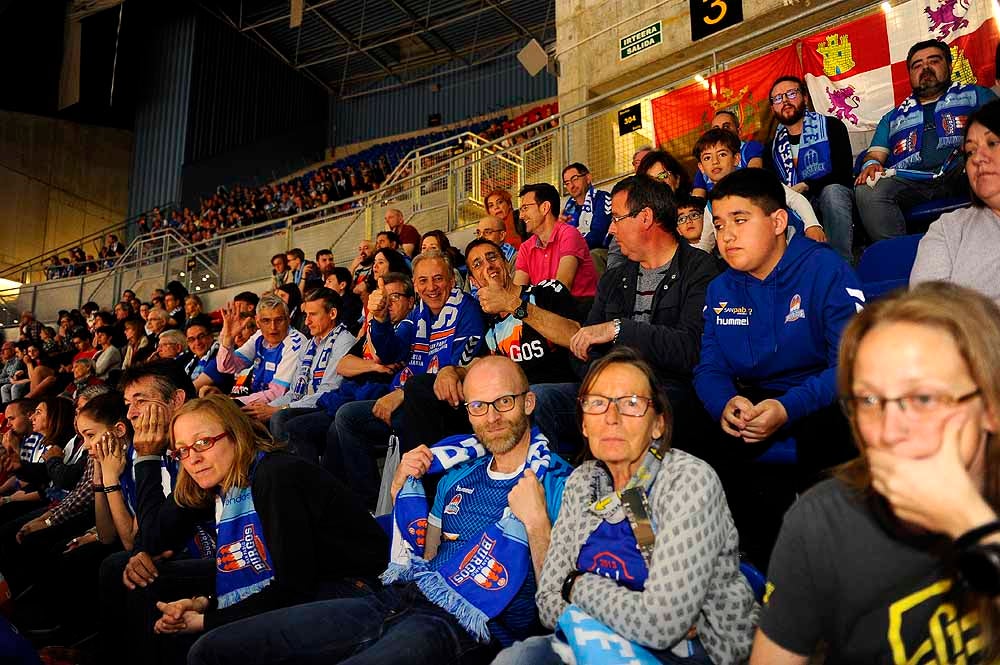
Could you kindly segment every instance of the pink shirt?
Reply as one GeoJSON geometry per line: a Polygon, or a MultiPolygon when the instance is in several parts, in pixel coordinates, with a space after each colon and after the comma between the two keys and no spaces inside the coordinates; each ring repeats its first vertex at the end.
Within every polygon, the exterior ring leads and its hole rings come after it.
{"type": "Polygon", "coordinates": [[[571,294],[575,297],[594,297],[596,292],[597,276],[587,243],[577,229],[563,222],[558,222],[554,228],[548,243],[542,246],[538,237],[534,235],[520,245],[515,265],[516,269],[527,273],[531,284],[537,284],[548,279],[556,279],[559,261],[564,256],[575,256],[580,262],[573,283],[569,286],[571,294]]]}

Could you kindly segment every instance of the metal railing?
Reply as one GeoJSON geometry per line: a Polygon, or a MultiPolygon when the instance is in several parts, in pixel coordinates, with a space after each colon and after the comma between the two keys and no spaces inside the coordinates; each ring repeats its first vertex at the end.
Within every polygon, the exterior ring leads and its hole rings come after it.
{"type": "MultiPolygon", "coordinates": [[[[110,234],[118,235],[120,240],[126,244],[134,237],[138,235],[137,224],[139,219],[150,214],[157,207],[166,218],[177,203],[169,202],[152,208],[148,211],[90,233],[73,241],[46,251],[42,254],[5,268],[0,274],[0,278],[22,283],[33,283],[47,279],[47,271],[51,257],[64,254],[77,247],[84,248],[91,243],[103,244],[104,238],[110,234]]],[[[103,259],[95,258],[94,263],[100,263],[103,259]]]]}

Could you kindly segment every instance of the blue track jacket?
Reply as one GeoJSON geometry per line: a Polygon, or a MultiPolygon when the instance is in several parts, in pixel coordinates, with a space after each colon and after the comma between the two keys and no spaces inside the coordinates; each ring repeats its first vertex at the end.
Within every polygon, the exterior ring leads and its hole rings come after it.
{"type": "Polygon", "coordinates": [[[865,298],[858,278],[851,267],[828,246],[795,234],[775,269],[763,281],[731,268],[712,281],[707,290],[700,361],[694,372],[694,388],[710,414],[718,421],[727,402],[739,393],[737,384],[784,392],[779,399],[792,422],[833,403],[836,398],[836,366],[841,333],[853,315],[862,309],[865,298]]]}

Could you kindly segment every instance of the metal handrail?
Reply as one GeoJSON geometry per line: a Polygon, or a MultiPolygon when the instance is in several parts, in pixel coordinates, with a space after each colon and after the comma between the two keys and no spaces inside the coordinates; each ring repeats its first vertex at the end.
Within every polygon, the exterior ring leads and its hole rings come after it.
{"type": "MultiPolygon", "coordinates": [[[[168,211],[179,204],[175,202],[169,202],[158,206],[154,206],[145,212],[135,215],[124,220],[92,232],[73,241],[49,250],[43,253],[14,265],[8,267],[0,274],[0,278],[10,279],[16,275],[22,276],[31,271],[36,265],[41,272],[47,267],[45,263],[51,256],[60,254],[76,247],[80,247],[93,240],[122,229],[128,230],[129,225],[135,222],[140,218],[149,214],[153,209],[158,208],[162,211],[168,211]]],[[[24,282],[24,279],[12,281],[24,282]]],[[[128,241],[123,236],[122,241],[128,241]]]]}

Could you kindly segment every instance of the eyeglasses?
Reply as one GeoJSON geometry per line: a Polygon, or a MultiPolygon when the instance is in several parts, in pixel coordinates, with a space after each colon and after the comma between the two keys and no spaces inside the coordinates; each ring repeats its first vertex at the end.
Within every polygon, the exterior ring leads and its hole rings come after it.
{"type": "Polygon", "coordinates": [[[679,215],[677,219],[678,224],[684,224],[690,222],[696,222],[704,219],[704,212],[693,212],[686,215],[679,215]]]}
{"type": "Polygon", "coordinates": [[[466,402],[465,405],[469,415],[476,416],[481,416],[486,415],[491,405],[499,413],[508,412],[512,410],[516,403],[517,398],[526,395],[527,391],[519,393],[502,396],[492,401],[474,401],[466,402]]]}
{"type": "Polygon", "coordinates": [[[485,262],[491,265],[495,264],[503,260],[501,255],[495,252],[489,252],[482,258],[472,262],[469,267],[475,271],[482,267],[485,262]]]}
{"type": "Polygon", "coordinates": [[[193,452],[203,453],[210,449],[220,440],[226,437],[228,433],[224,432],[213,437],[211,436],[194,441],[191,445],[176,449],[168,452],[169,457],[176,461],[186,459],[193,452]]]}
{"type": "Polygon", "coordinates": [[[642,210],[637,210],[621,216],[611,216],[611,223],[618,224],[627,219],[637,216],[642,210]]]}
{"type": "Polygon", "coordinates": [[[615,398],[596,394],[587,394],[579,397],[578,401],[584,414],[591,415],[597,415],[604,414],[613,402],[618,413],[623,416],[634,417],[640,417],[644,416],[653,400],[647,397],[636,395],[628,395],[615,398]]]}
{"type": "Polygon", "coordinates": [[[407,295],[404,293],[389,293],[388,296],[389,301],[393,303],[397,302],[403,298],[412,297],[407,295]]]}
{"type": "Polygon", "coordinates": [[[211,338],[211,335],[207,333],[202,333],[196,335],[190,336],[186,338],[189,343],[198,341],[207,337],[211,338]]]}
{"type": "Polygon", "coordinates": [[[523,203],[519,208],[519,212],[522,214],[526,213],[528,208],[531,206],[537,206],[540,204],[533,202],[529,202],[527,203],[523,203]]]}
{"type": "Polygon", "coordinates": [[[568,188],[578,180],[584,178],[589,174],[584,173],[583,174],[579,174],[572,176],[567,179],[563,181],[564,186],[568,188]]]}
{"type": "Polygon", "coordinates": [[[655,175],[651,175],[652,178],[661,181],[665,181],[674,176],[675,175],[669,171],[665,170],[655,175]]]}
{"type": "Polygon", "coordinates": [[[798,89],[792,89],[784,93],[778,93],[771,97],[771,101],[772,105],[777,105],[782,103],[786,99],[789,101],[795,101],[802,93],[802,91],[798,89]]]}
{"type": "Polygon", "coordinates": [[[506,229],[488,229],[482,230],[476,229],[475,233],[476,237],[480,237],[486,235],[490,235],[502,233],[505,233],[506,229]]]}
{"type": "Polygon", "coordinates": [[[856,417],[860,419],[871,419],[880,418],[884,415],[887,405],[893,403],[897,404],[901,412],[918,418],[931,415],[966,402],[980,395],[979,388],[958,397],[943,393],[929,393],[905,395],[897,398],[888,398],[875,395],[851,395],[840,398],[841,405],[845,413],[850,417],[856,417]]]}

